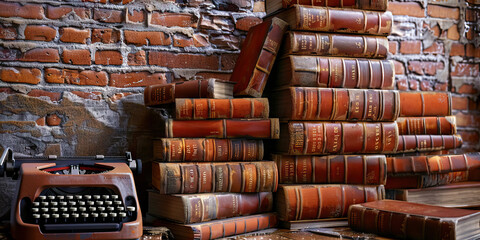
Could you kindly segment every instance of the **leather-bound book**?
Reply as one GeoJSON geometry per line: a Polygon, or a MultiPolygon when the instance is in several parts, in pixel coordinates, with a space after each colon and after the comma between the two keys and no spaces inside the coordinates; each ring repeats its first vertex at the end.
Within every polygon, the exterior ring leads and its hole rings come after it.
{"type": "Polygon", "coordinates": [[[390,237],[401,239],[428,239],[432,240],[477,239],[480,237],[480,229],[478,226],[480,219],[480,211],[450,208],[393,200],[384,200],[352,205],[349,210],[348,219],[350,228],[357,231],[375,233],[390,237]]]}
{"type": "Polygon", "coordinates": [[[457,133],[456,129],[456,120],[455,116],[442,116],[440,117],[401,117],[396,120],[399,130],[399,135],[442,135],[455,134],[457,133]]]}
{"type": "Polygon", "coordinates": [[[331,56],[342,57],[365,58],[375,58],[386,59],[389,49],[388,39],[384,36],[362,35],[333,34],[329,33],[296,31],[289,31],[285,36],[284,42],[280,51],[281,56],[288,54],[303,55],[331,56]]]}
{"type": "Polygon", "coordinates": [[[393,90],[381,90],[326,88],[300,87],[290,87],[285,89],[273,92],[271,95],[271,101],[275,103],[271,106],[272,112],[272,116],[287,120],[324,120],[347,121],[395,121],[399,115],[400,105],[398,92],[393,90]]]}
{"type": "Polygon", "coordinates": [[[153,140],[153,154],[155,159],[160,159],[165,162],[214,162],[237,161],[250,161],[263,160],[264,150],[263,140],[247,139],[225,139],[203,138],[162,138],[153,140]]]}
{"type": "Polygon", "coordinates": [[[193,194],[161,194],[152,190],[149,194],[149,207],[148,213],[154,216],[185,224],[204,222],[213,220],[254,214],[267,212],[271,212],[273,208],[273,195],[271,192],[249,193],[215,193],[193,194]]]}
{"type": "Polygon", "coordinates": [[[227,119],[205,120],[185,120],[167,119],[165,122],[165,137],[170,138],[202,138],[206,137],[211,138],[253,138],[278,139],[280,134],[279,127],[279,119],[275,118],[271,118],[269,119],[227,119]]]}
{"type": "Polygon", "coordinates": [[[144,104],[147,106],[155,106],[165,104],[173,103],[176,98],[233,98],[233,88],[235,83],[227,81],[210,78],[212,79],[198,80],[193,80],[175,83],[151,85],[145,87],[144,92],[144,104]]]}
{"type": "Polygon", "coordinates": [[[349,88],[376,89],[393,89],[395,78],[395,69],[392,60],[356,58],[326,57],[299,55],[289,55],[278,60],[272,72],[274,79],[273,84],[277,86],[282,86],[286,85],[291,86],[316,87],[349,88]]]}
{"type": "Polygon", "coordinates": [[[234,88],[234,96],[244,96],[261,97],[269,75],[276,57],[284,34],[289,24],[278,18],[271,18],[273,19],[266,20],[262,23],[249,29],[246,38],[243,43],[241,50],[231,76],[230,80],[237,83],[234,88]]]}
{"type": "Polygon", "coordinates": [[[398,143],[398,129],[395,122],[374,122],[370,123],[364,122],[310,122],[292,121],[281,125],[282,136],[276,145],[277,151],[291,155],[305,155],[363,153],[392,153],[396,152],[398,143]]]}
{"type": "Polygon", "coordinates": [[[452,115],[452,100],[450,92],[400,92],[401,117],[409,117],[432,116],[448,116],[452,115]]]}
{"type": "Polygon", "coordinates": [[[267,98],[246,98],[224,99],[211,99],[177,98],[175,101],[175,119],[186,120],[202,119],[237,118],[260,119],[265,119],[269,117],[269,104],[267,98]]]}
{"type": "Polygon", "coordinates": [[[276,206],[277,212],[281,221],[303,220],[312,219],[333,218],[346,217],[349,206],[353,204],[380,200],[384,199],[385,193],[382,185],[376,186],[352,185],[332,185],[280,185],[276,197],[277,201],[276,206]]]}
{"type": "Polygon", "coordinates": [[[436,173],[420,175],[391,176],[387,176],[387,181],[385,185],[385,189],[403,189],[422,188],[426,188],[444,185],[454,183],[460,182],[464,182],[468,180],[468,171],[455,171],[457,172],[440,173],[436,173]]]}
{"type": "Polygon", "coordinates": [[[292,6],[296,4],[300,5],[311,6],[329,7],[344,8],[349,8],[370,10],[385,11],[387,8],[388,0],[333,0],[335,1],[329,0],[276,0],[266,1],[266,11],[267,15],[279,10],[283,8],[287,8],[292,6]]]}
{"type": "Polygon", "coordinates": [[[458,148],[462,146],[463,141],[460,135],[400,135],[398,138],[397,152],[401,153],[404,152],[429,151],[442,150],[446,150],[458,148]]]}
{"type": "Polygon", "coordinates": [[[363,10],[320,7],[310,6],[294,5],[294,6],[267,16],[267,20],[273,17],[277,17],[283,19],[289,24],[291,30],[313,31],[326,32],[339,32],[376,35],[388,35],[391,33],[393,22],[393,16],[391,12],[367,11],[363,10]]]}
{"type": "Polygon", "coordinates": [[[277,226],[277,215],[274,213],[265,213],[263,214],[258,214],[254,215],[237,217],[200,223],[190,224],[180,224],[158,219],[153,222],[153,226],[164,226],[171,230],[175,239],[182,240],[200,240],[215,239],[253,232],[273,228],[277,226]]]}
{"type": "Polygon", "coordinates": [[[275,154],[271,156],[276,163],[279,173],[279,184],[305,184],[309,183],[322,184],[352,184],[375,185],[381,185],[385,184],[387,178],[386,165],[386,160],[385,155],[340,155],[318,156],[304,156],[282,155],[275,154]]]}
{"type": "Polygon", "coordinates": [[[244,192],[275,192],[278,185],[278,176],[276,164],[272,161],[258,161],[256,162],[239,162],[217,163],[162,163],[156,162],[152,163],[152,185],[162,194],[189,193],[229,192],[237,193],[244,192]]]}

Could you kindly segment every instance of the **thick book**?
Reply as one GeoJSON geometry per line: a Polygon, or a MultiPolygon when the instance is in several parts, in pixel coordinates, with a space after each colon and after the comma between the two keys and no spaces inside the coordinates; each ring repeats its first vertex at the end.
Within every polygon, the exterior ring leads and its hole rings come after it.
{"type": "Polygon", "coordinates": [[[271,118],[269,119],[227,119],[205,120],[185,120],[167,119],[165,122],[165,128],[164,137],[169,138],[243,138],[278,139],[280,134],[279,127],[279,118],[271,118]]]}
{"type": "Polygon", "coordinates": [[[434,240],[457,239],[478,239],[480,236],[480,229],[478,226],[480,219],[480,211],[450,208],[401,201],[389,200],[378,201],[352,205],[349,210],[348,217],[349,226],[354,230],[362,232],[367,232],[379,234],[400,239],[430,239],[434,240]]]}
{"type": "Polygon", "coordinates": [[[180,224],[158,219],[153,222],[153,226],[164,226],[171,230],[175,239],[182,240],[200,240],[215,239],[253,232],[276,227],[278,222],[277,215],[274,213],[265,213],[263,214],[258,214],[254,215],[237,217],[200,223],[190,224],[180,224]]]}
{"type": "Polygon", "coordinates": [[[393,20],[393,14],[389,11],[383,12],[352,9],[346,9],[322,7],[295,5],[282,11],[279,11],[266,17],[267,20],[273,17],[277,17],[286,21],[289,25],[291,30],[313,31],[326,32],[338,32],[362,34],[379,35],[385,36],[390,34],[392,30],[393,20]]]}
{"type": "Polygon", "coordinates": [[[282,136],[276,145],[277,151],[291,155],[316,155],[320,154],[379,153],[393,153],[397,151],[398,139],[399,139],[397,126],[395,122],[310,122],[292,121],[281,125],[282,136]]]}
{"type": "Polygon", "coordinates": [[[160,193],[152,190],[149,195],[148,213],[154,216],[185,224],[204,222],[214,220],[255,214],[267,212],[271,212],[273,208],[273,195],[271,192],[249,193],[215,193],[193,194],[173,194],[169,195],[160,193]]]}
{"type": "Polygon", "coordinates": [[[412,152],[425,151],[448,150],[459,148],[463,145],[463,141],[460,135],[399,135],[398,138],[397,152],[401,153],[412,152]]]}
{"type": "Polygon", "coordinates": [[[422,188],[426,188],[444,185],[460,182],[464,182],[468,180],[468,171],[455,171],[457,172],[441,173],[437,173],[418,175],[392,176],[387,176],[387,181],[385,185],[385,189],[405,189],[422,188]]]}
{"type": "Polygon", "coordinates": [[[189,193],[229,192],[239,193],[242,192],[275,192],[278,185],[278,174],[276,164],[272,161],[258,161],[256,162],[239,162],[217,163],[162,163],[156,162],[152,163],[152,185],[162,194],[189,193]]]}
{"type": "Polygon", "coordinates": [[[271,157],[277,164],[279,175],[279,184],[305,184],[309,183],[322,184],[352,184],[375,185],[381,185],[385,184],[387,178],[386,163],[385,155],[340,155],[318,156],[304,156],[282,155],[275,154],[271,157]]]}
{"type": "Polygon", "coordinates": [[[389,51],[389,45],[387,37],[383,36],[365,35],[358,35],[336,34],[317,32],[289,31],[285,36],[284,42],[280,51],[280,56],[288,54],[303,55],[328,56],[362,58],[376,58],[385,59],[389,51]]]}
{"type": "Polygon", "coordinates": [[[450,92],[408,92],[400,91],[400,103],[401,107],[400,116],[403,117],[411,117],[434,116],[448,116],[452,115],[452,100],[450,92]]]}
{"type": "Polygon", "coordinates": [[[272,18],[249,29],[245,40],[242,45],[241,50],[233,70],[230,80],[237,83],[234,87],[234,96],[244,96],[261,97],[274,62],[276,57],[284,34],[289,24],[278,18],[272,18]]]}
{"type": "Polygon", "coordinates": [[[277,117],[283,120],[322,120],[345,121],[395,121],[399,115],[400,105],[398,92],[394,90],[381,90],[326,88],[302,87],[290,87],[282,90],[272,92],[271,97],[271,101],[275,103],[271,107],[271,113],[273,117],[277,117]]]}
{"type": "Polygon", "coordinates": [[[224,99],[215,99],[211,98],[207,99],[181,98],[175,100],[175,119],[184,120],[210,119],[229,118],[231,119],[236,118],[261,119],[265,119],[269,117],[269,104],[267,98],[246,98],[224,99]]]}
{"type": "Polygon", "coordinates": [[[275,80],[273,84],[278,86],[282,86],[286,85],[291,86],[316,87],[346,88],[377,89],[393,89],[395,81],[395,68],[393,62],[389,60],[354,58],[328,57],[324,57],[300,55],[289,55],[278,60],[272,73],[275,80]]]}
{"type": "Polygon", "coordinates": [[[212,79],[193,80],[175,83],[162,84],[150,85],[145,87],[144,92],[144,104],[147,106],[155,106],[165,104],[173,103],[176,98],[232,98],[233,94],[234,82],[227,81],[210,78],[212,79]]]}
{"type": "Polygon", "coordinates": [[[401,117],[396,120],[399,130],[399,135],[440,135],[457,134],[457,129],[456,120],[455,116],[443,116],[439,117],[401,117]]]}
{"type": "Polygon", "coordinates": [[[333,0],[335,1],[329,0],[270,0],[266,2],[266,15],[270,14],[283,8],[287,8],[292,6],[296,4],[300,5],[311,6],[328,7],[345,8],[362,9],[369,10],[386,11],[388,2],[388,0],[333,0]]]}
{"type": "Polygon", "coordinates": [[[447,207],[468,208],[480,207],[480,182],[464,181],[466,182],[459,182],[440,186],[418,189],[392,189],[386,190],[386,198],[391,199],[412,202],[431,205],[447,207]]]}
{"type": "Polygon", "coordinates": [[[263,140],[249,139],[226,139],[204,138],[162,138],[153,140],[153,157],[156,159],[160,159],[165,162],[214,162],[237,161],[252,161],[263,160],[264,152],[264,147],[263,140]]]}
{"type": "Polygon", "coordinates": [[[303,220],[312,219],[333,218],[346,217],[349,206],[353,204],[380,200],[384,199],[385,193],[382,185],[376,186],[352,185],[342,185],[329,184],[325,185],[280,185],[277,194],[277,198],[276,206],[277,212],[281,221],[303,220]]]}

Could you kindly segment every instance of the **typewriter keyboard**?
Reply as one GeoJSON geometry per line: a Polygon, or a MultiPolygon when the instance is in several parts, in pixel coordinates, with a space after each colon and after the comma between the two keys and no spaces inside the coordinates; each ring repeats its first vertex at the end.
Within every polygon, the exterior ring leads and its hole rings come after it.
{"type": "MultiPolygon", "coordinates": [[[[54,194],[59,192],[50,190],[45,191],[32,202],[27,198],[22,199],[21,208],[23,210],[21,216],[24,222],[40,225],[43,232],[79,232],[102,231],[117,231],[121,229],[121,223],[134,221],[137,217],[136,200],[132,197],[128,197],[124,200],[110,189],[95,189],[95,191],[86,191],[93,194],[54,194]]],[[[85,192],[83,188],[81,192],[85,192]]]]}

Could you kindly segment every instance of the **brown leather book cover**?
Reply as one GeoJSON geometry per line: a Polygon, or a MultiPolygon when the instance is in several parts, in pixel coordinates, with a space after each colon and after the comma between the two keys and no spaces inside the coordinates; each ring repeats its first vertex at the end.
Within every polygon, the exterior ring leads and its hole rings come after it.
{"type": "Polygon", "coordinates": [[[398,137],[398,141],[397,152],[399,153],[423,151],[448,150],[462,147],[463,141],[460,135],[401,135],[398,137]]]}
{"type": "Polygon", "coordinates": [[[398,91],[391,90],[344,89],[303,87],[290,87],[279,91],[272,92],[271,97],[272,102],[277,103],[272,105],[272,116],[277,117],[283,120],[324,120],[347,121],[392,121],[396,120],[399,114],[400,107],[398,91]]]}
{"type": "Polygon", "coordinates": [[[259,161],[257,162],[239,162],[217,163],[162,163],[156,162],[152,163],[152,185],[162,194],[190,193],[227,192],[275,192],[278,184],[278,176],[276,164],[272,161],[259,161]]]}
{"type": "Polygon", "coordinates": [[[410,117],[433,116],[448,116],[452,115],[452,100],[450,92],[400,92],[400,102],[401,110],[400,117],[410,117]]]}
{"type": "Polygon", "coordinates": [[[155,159],[160,159],[165,162],[211,162],[234,161],[250,161],[263,160],[264,150],[263,140],[247,139],[224,139],[202,138],[162,138],[153,140],[153,155],[155,159]]]}
{"type": "Polygon", "coordinates": [[[279,11],[266,17],[268,18],[277,17],[286,21],[292,30],[327,32],[339,32],[363,34],[377,35],[381,35],[385,36],[391,33],[393,22],[393,14],[389,11],[380,12],[378,11],[371,11],[352,9],[346,9],[322,7],[295,5],[283,11],[279,11]]]}
{"type": "Polygon", "coordinates": [[[182,120],[212,119],[227,118],[233,119],[236,118],[265,119],[269,117],[269,106],[267,98],[246,98],[224,99],[211,99],[177,98],[175,101],[175,111],[176,115],[175,119],[182,120]]]}
{"type": "Polygon", "coordinates": [[[326,0],[274,0],[266,1],[266,11],[267,15],[276,11],[283,8],[287,8],[292,6],[296,4],[300,5],[311,6],[327,7],[346,8],[363,9],[367,10],[386,11],[388,3],[388,0],[326,0]]]}
{"type": "Polygon", "coordinates": [[[204,222],[214,220],[261,213],[267,212],[271,212],[273,208],[273,194],[270,192],[248,193],[215,193],[193,194],[161,194],[155,191],[149,191],[149,208],[148,213],[152,215],[180,223],[186,224],[204,222]]]}
{"type": "Polygon", "coordinates": [[[276,207],[279,218],[282,221],[304,220],[311,219],[334,218],[343,217],[347,216],[347,212],[350,205],[360,203],[371,201],[375,201],[384,199],[385,193],[382,185],[376,186],[352,185],[341,185],[329,184],[327,185],[280,185],[277,194],[277,203],[276,207]]]}
{"type": "Polygon", "coordinates": [[[279,127],[279,118],[271,118],[269,119],[227,119],[205,120],[185,120],[167,119],[165,122],[165,131],[164,136],[167,138],[253,138],[274,139],[278,139],[280,134],[279,127]]]}
{"type": "Polygon", "coordinates": [[[154,106],[172,103],[174,102],[175,98],[233,98],[233,85],[236,83],[212,78],[210,79],[194,80],[174,83],[150,85],[145,87],[144,92],[144,104],[147,106],[154,106]]]}
{"type": "Polygon", "coordinates": [[[338,57],[369,58],[375,58],[386,59],[389,49],[388,39],[383,36],[361,35],[332,34],[328,33],[314,32],[289,31],[285,36],[284,43],[280,51],[280,55],[292,54],[299,55],[335,56],[338,57]]]}
{"type": "Polygon", "coordinates": [[[425,188],[443,185],[459,182],[463,182],[468,180],[468,171],[455,171],[457,172],[440,173],[436,173],[420,175],[389,176],[387,177],[387,181],[385,185],[385,189],[400,189],[421,188],[425,188]]]}
{"type": "Polygon", "coordinates": [[[282,86],[286,85],[291,86],[316,87],[347,88],[378,89],[393,89],[395,78],[395,69],[392,61],[388,60],[357,58],[325,57],[302,55],[287,55],[286,57],[279,60],[272,71],[273,77],[277,80],[273,83],[278,86],[282,86]]]}
{"type": "Polygon", "coordinates": [[[480,229],[477,225],[480,219],[480,212],[473,210],[450,208],[393,200],[383,200],[352,205],[349,210],[348,215],[349,226],[354,230],[362,232],[369,232],[391,237],[402,239],[468,239],[475,239],[479,237],[480,229]]]}
{"type": "Polygon", "coordinates": [[[399,130],[399,135],[440,135],[457,134],[457,129],[456,120],[455,116],[443,116],[439,117],[401,117],[396,120],[399,130]]]}
{"type": "Polygon", "coordinates": [[[474,170],[480,168],[480,155],[477,153],[465,153],[467,154],[424,156],[404,156],[388,157],[386,158],[387,166],[387,172],[389,176],[404,175],[435,174],[433,173],[448,173],[450,172],[474,170]]]}
{"type": "Polygon", "coordinates": [[[232,73],[230,80],[237,83],[234,88],[234,96],[244,96],[261,97],[269,75],[276,57],[284,34],[289,24],[278,18],[273,18],[253,27],[248,31],[247,36],[243,44],[238,58],[232,73]]]}
{"type": "Polygon", "coordinates": [[[381,185],[385,184],[387,178],[386,165],[386,159],[384,155],[340,155],[318,156],[303,156],[283,155],[273,154],[272,159],[276,162],[279,173],[279,184],[304,184],[308,183],[323,184],[352,184],[375,185],[381,185]]]}

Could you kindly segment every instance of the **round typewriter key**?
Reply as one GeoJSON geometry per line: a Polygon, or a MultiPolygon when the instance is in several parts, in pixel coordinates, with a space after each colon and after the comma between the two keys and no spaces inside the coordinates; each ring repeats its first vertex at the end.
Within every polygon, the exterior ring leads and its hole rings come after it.
{"type": "Polygon", "coordinates": [[[49,202],[41,202],[41,206],[47,207],[48,205],[49,207],[49,202]]]}
{"type": "Polygon", "coordinates": [[[75,199],[80,200],[84,199],[83,198],[83,196],[81,195],[75,195],[75,199]]]}
{"type": "Polygon", "coordinates": [[[78,205],[81,206],[85,206],[85,201],[78,201],[78,205]]]}
{"type": "Polygon", "coordinates": [[[71,217],[75,219],[79,217],[79,214],[77,213],[72,213],[71,216],[73,216],[71,217]]]}
{"type": "Polygon", "coordinates": [[[67,213],[62,213],[62,218],[68,218],[71,216],[67,213]]]}
{"type": "Polygon", "coordinates": [[[91,206],[95,205],[95,202],[93,201],[87,201],[87,204],[91,206]]]}
{"type": "Polygon", "coordinates": [[[50,205],[53,206],[57,206],[58,204],[58,202],[50,202],[50,205]]]}
{"type": "Polygon", "coordinates": [[[96,205],[103,205],[103,201],[96,201],[96,205]]]}
{"type": "Polygon", "coordinates": [[[60,202],[60,206],[67,206],[67,202],[60,202]]]}
{"type": "Polygon", "coordinates": [[[55,196],[53,195],[49,195],[47,196],[48,200],[55,200],[55,196]]]}
{"type": "Polygon", "coordinates": [[[66,198],[62,195],[58,195],[55,197],[59,200],[63,200],[66,198]]]}
{"type": "Polygon", "coordinates": [[[106,206],[107,205],[113,205],[113,202],[112,201],[108,201],[108,200],[104,202],[106,206]]]}
{"type": "Polygon", "coordinates": [[[67,212],[68,210],[68,208],[66,207],[62,207],[59,209],[63,212],[67,212]]]}
{"type": "Polygon", "coordinates": [[[58,208],[57,207],[53,207],[49,209],[53,212],[58,212],[58,208]]]}
{"type": "Polygon", "coordinates": [[[100,195],[93,195],[93,199],[97,200],[100,199],[100,195]]]}
{"type": "Polygon", "coordinates": [[[126,207],[127,211],[131,212],[135,211],[135,207],[133,206],[128,206],[126,207]]]}
{"type": "Polygon", "coordinates": [[[77,208],[75,207],[71,207],[68,209],[72,212],[76,212],[77,210],[77,208]]]}
{"type": "Polygon", "coordinates": [[[109,215],[106,213],[100,213],[100,216],[103,217],[107,217],[109,215]]]}
{"type": "Polygon", "coordinates": [[[41,208],[41,211],[44,212],[48,212],[49,210],[49,208],[41,208]]]}
{"type": "Polygon", "coordinates": [[[98,210],[102,212],[105,211],[105,207],[100,206],[96,208],[98,209],[98,210]]]}
{"type": "Polygon", "coordinates": [[[88,200],[92,199],[92,196],[90,195],[84,195],[84,197],[82,197],[86,200],[88,200]]]}
{"type": "Polygon", "coordinates": [[[128,215],[124,212],[120,212],[118,213],[119,217],[124,218],[128,215]]]}
{"type": "Polygon", "coordinates": [[[59,214],[52,214],[52,218],[58,219],[60,216],[59,214]]]}
{"type": "Polygon", "coordinates": [[[95,218],[99,216],[99,214],[97,213],[91,213],[91,215],[90,213],[91,217],[95,218]]]}
{"type": "Polygon", "coordinates": [[[119,211],[124,211],[125,208],[123,206],[119,206],[115,208],[119,211]]]}
{"type": "Polygon", "coordinates": [[[109,216],[115,218],[113,217],[117,217],[117,213],[113,212],[109,213],[109,216]]]}
{"type": "Polygon", "coordinates": [[[89,211],[94,212],[97,210],[96,207],[89,207],[89,211]]]}
{"type": "Polygon", "coordinates": [[[102,199],[106,200],[110,198],[110,195],[102,195],[102,199]]]}
{"type": "Polygon", "coordinates": [[[75,206],[76,204],[76,202],[74,201],[70,201],[67,203],[71,206],[75,206]]]}
{"type": "Polygon", "coordinates": [[[41,217],[40,214],[32,214],[32,217],[35,219],[39,219],[41,217]]]}
{"type": "Polygon", "coordinates": [[[39,208],[33,208],[30,210],[34,213],[38,213],[39,212],[39,208]]]}
{"type": "Polygon", "coordinates": [[[108,212],[109,210],[110,212],[115,210],[114,207],[109,206],[109,207],[106,208],[108,212]]]}
{"type": "Polygon", "coordinates": [[[115,203],[113,204],[118,205],[122,205],[122,201],[119,201],[117,200],[113,202],[115,203]]]}
{"type": "Polygon", "coordinates": [[[118,199],[120,197],[117,195],[111,195],[111,198],[114,200],[118,199]]]}
{"type": "Polygon", "coordinates": [[[39,207],[40,206],[40,202],[34,202],[31,204],[35,207],[39,207]]]}
{"type": "Polygon", "coordinates": [[[73,200],[74,196],[72,195],[67,195],[66,198],[68,200],[73,200]]]}
{"type": "Polygon", "coordinates": [[[89,216],[89,214],[87,213],[81,213],[81,216],[85,218],[88,218],[89,216]]]}
{"type": "Polygon", "coordinates": [[[82,212],[85,212],[87,210],[86,207],[79,207],[78,210],[82,212]]]}
{"type": "Polygon", "coordinates": [[[42,213],[42,218],[46,219],[50,218],[50,214],[48,214],[44,213],[43,215],[42,213]]]}
{"type": "Polygon", "coordinates": [[[42,196],[44,195],[38,197],[38,198],[43,201],[44,200],[46,200],[46,196],[42,196]]]}

